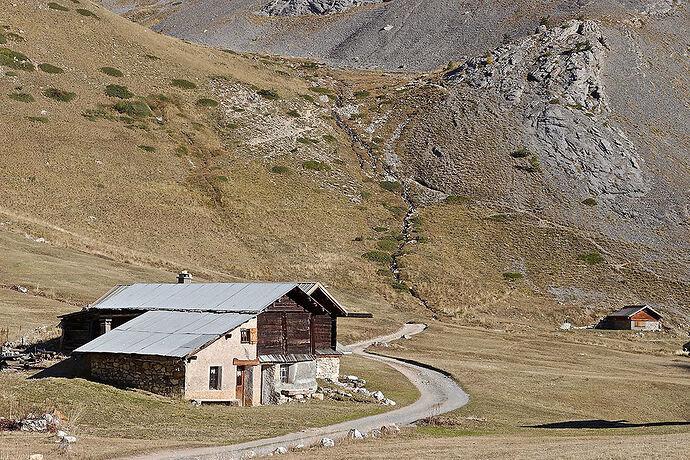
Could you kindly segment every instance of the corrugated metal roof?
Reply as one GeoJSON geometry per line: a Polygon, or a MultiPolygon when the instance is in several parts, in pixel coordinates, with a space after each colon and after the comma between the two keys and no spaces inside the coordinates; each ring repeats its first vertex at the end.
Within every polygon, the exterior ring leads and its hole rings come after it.
{"type": "Polygon", "coordinates": [[[218,337],[238,327],[255,316],[251,314],[165,311],[149,311],[102,335],[75,350],[76,352],[93,353],[114,353],[179,357],[184,357],[218,337]]]}
{"type": "Polygon", "coordinates": [[[144,284],[118,285],[90,306],[91,308],[108,309],[180,310],[192,310],[226,312],[259,312],[299,285],[295,283],[225,283],[169,284],[144,284]]]}
{"type": "Polygon", "coordinates": [[[259,363],[291,363],[307,361],[311,361],[315,359],[314,355],[310,354],[289,354],[285,355],[279,354],[273,354],[269,355],[259,355],[259,363]]]}
{"type": "Polygon", "coordinates": [[[640,311],[644,309],[648,309],[655,314],[660,318],[662,316],[657,311],[647,305],[632,305],[630,306],[626,306],[610,314],[609,317],[617,317],[628,318],[634,315],[640,311]]]}

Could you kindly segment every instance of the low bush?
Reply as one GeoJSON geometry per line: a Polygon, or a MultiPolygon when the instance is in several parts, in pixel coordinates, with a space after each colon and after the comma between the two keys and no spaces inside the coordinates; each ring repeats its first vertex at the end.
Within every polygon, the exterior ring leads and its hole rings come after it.
{"type": "Polygon", "coordinates": [[[467,197],[458,195],[448,195],[444,200],[445,203],[450,204],[465,204],[470,203],[471,199],[467,197]]]}
{"type": "Polygon", "coordinates": [[[594,265],[602,262],[605,260],[600,254],[595,252],[596,253],[592,253],[582,254],[578,255],[577,259],[586,263],[589,265],[594,265]]]}
{"type": "Polygon", "coordinates": [[[55,100],[61,102],[69,102],[75,99],[77,95],[73,92],[66,91],[55,88],[49,88],[44,91],[44,96],[55,100]]]}
{"type": "Polygon", "coordinates": [[[362,191],[361,190],[360,195],[363,200],[368,200],[372,196],[371,192],[366,191],[362,191]]]}
{"type": "Polygon", "coordinates": [[[331,170],[331,167],[327,163],[315,160],[310,160],[302,163],[302,167],[305,169],[319,171],[326,171],[331,170]]]}
{"type": "Polygon", "coordinates": [[[49,121],[50,120],[46,117],[43,117],[27,116],[26,119],[33,122],[48,123],[49,121]]]}
{"type": "Polygon", "coordinates": [[[92,17],[96,19],[99,19],[97,15],[91,11],[90,10],[79,8],[81,9],[76,9],[76,12],[81,15],[87,17],[92,17]]]}
{"type": "Polygon", "coordinates": [[[398,242],[395,238],[391,237],[385,237],[377,241],[376,245],[378,249],[385,251],[393,251],[397,250],[398,246],[398,242]]]}
{"type": "Polygon", "coordinates": [[[156,150],[155,147],[147,145],[140,145],[137,147],[147,152],[153,152],[156,150]]]}
{"type": "Polygon", "coordinates": [[[4,66],[9,67],[16,70],[28,71],[30,72],[35,70],[35,66],[27,56],[19,52],[14,51],[8,48],[0,48],[0,65],[4,66]]]}
{"type": "Polygon", "coordinates": [[[216,179],[222,182],[229,182],[229,178],[226,176],[222,175],[218,175],[217,177],[216,175],[216,179]]]}
{"type": "Polygon", "coordinates": [[[374,227],[372,227],[372,230],[379,233],[383,232],[387,232],[389,229],[388,227],[378,226],[374,227]]]}
{"type": "Polygon", "coordinates": [[[297,118],[301,117],[301,115],[296,109],[292,109],[287,112],[286,112],[288,116],[295,118],[297,118]]]}
{"type": "Polygon", "coordinates": [[[220,104],[216,100],[208,98],[202,98],[197,100],[196,104],[199,106],[204,107],[216,107],[220,104]]]}
{"type": "Polygon", "coordinates": [[[123,77],[123,72],[113,67],[109,67],[105,66],[107,67],[101,67],[99,70],[103,73],[109,76],[116,77],[123,77]]]}
{"type": "Polygon", "coordinates": [[[330,89],[321,87],[310,87],[309,90],[318,94],[327,95],[331,95],[332,93],[332,91],[330,89]]]}
{"type": "Polygon", "coordinates": [[[60,74],[64,72],[65,71],[61,68],[48,63],[43,63],[38,66],[38,68],[42,71],[51,74],[60,74]]]}
{"type": "Polygon", "coordinates": [[[582,201],[582,204],[589,206],[595,206],[597,205],[597,201],[593,198],[590,197],[582,201]]]}
{"type": "Polygon", "coordinates": [[[65,7],[58,3],[54,2],[49,2],[47,5],[49,9],[51,9],[61,11],[69,11],[69,9],[65,7]]]}
{"type": "Polygon", "coordinates": [[[318,140],[305,137],[299,137],[295,140],[299,143],[307,145],[317,144],[319,142],[318,140]]]}
{"type": "Polygon", "coordinates": [[[322,136],[323,140],[329,143],[334,143],[336,142],[336,138],[332,135],[328,134],[322,136]]]}
{"type": "Polygon", "coordinates": [[[288,175],[292,172],[291,171],[288,167],[279,165],[276,165],[271,168],[271,172],[277,174],[288,175]]]}
{"type": "Polygon", "coordinates": [[[524,275],[520,273],[506,272],[504,274],[503,272],[503,277],[506,281],[510,281],[511,282],[523,278],[524,275]]]}
{"type": "Polygon", "coordinates": [[[395,281],[391,283],[391,285],[393,288],[394,289],[401,292],[409,293],[410,291],[408,287],[405,284],[395,281]]]}
{"type": "Polygon", "coordinates": [[[267,89],[261,89],[256,93],[263,98],[271,100],[276,100],[281,99],[279,95],[276,91],[267,89]]]}
{"type": "Polygon", "coordinates": [[[113,106],[114,109],[120,113],[123,114],[129,115],[130,117],[139,118],[150,116],[153,115],[148,105],[140,101],[120,101],[113,106]]]}
{"type": "Polygon", "coordinates": [[[110,97],[114,97],[122,99],[128,99],[133,98],[134,94],[130,92],[126,86],[111,84],[106,86],[105,90],[105,94],[110,97]]]}
{"type": "Polygon", "coordinates": [[[380,183],[379,181],[379,186],[384,189],[384,190],[393,192],[398,191],[402,189],[402,185],[400,182],[394,181],[381,181],[380,183]]]}
{"type": "Polygon", "coordinates": [[[529,151],[524,147],[514,151],[510,154],[511,157],[516,158],[525,158],[527,157],[532,153],[529,151]]]}
{"type": "Polygon", "coordinates": [[[390,254],[381,251],[373,250],[362,254],[362,257],[373,262],[381,264],[388,265],[392,264],[393,260],[390,254]]]}
{"type": "Polygon", "coordinates": [[[171,83],[172,86],[187,90],[191,89],[195,89],[197,86],[196,84],[190,81],[183,79],[173,79],[171,83]]]}
{"type": "Polygon", "coordinates": [[[366,98],[370,96],[370,92],[369,92],[365,90],[361,90],[354,93],[355,98],[360,99],[366,98]]]}
{"type": "Polygon", "coordinates": [[[12,99],[16,101],[29,103],[30,102],[35,102],[35,101],[34,97],[30,94],[26,93],[12,93],[8,95],[10,99],[12,99]]]}
{"type": "Polygon", "coordinates": [[[490,216],[486,217],[486,221],[487,220],[495,222],[504,223],[508,221],[510,217],[506,214],[495,214],[490,216]]]}

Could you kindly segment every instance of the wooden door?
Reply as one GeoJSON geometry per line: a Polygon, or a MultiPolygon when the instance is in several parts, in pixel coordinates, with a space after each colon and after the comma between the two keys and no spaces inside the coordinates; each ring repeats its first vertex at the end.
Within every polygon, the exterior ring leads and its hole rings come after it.
{"type": "Polygon", "coordinates": [[[237,366],[236,375],[236,399],[239,400],[241,405],[244,405],[244,396],[245,370],[245,366],[237,366]]]}

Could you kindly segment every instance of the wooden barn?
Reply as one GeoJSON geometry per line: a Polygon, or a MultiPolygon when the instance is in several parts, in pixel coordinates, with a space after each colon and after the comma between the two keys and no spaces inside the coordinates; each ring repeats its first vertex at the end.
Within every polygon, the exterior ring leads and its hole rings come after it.
{"type": "Polygon", "coordinates": [[[598,328],[604,329],[627,330],[661,331],[662,319],[662,315],[647,305],[633,305],[631,306],[626,306],[612,313],[602,320],[598,328]]]}
{"type": "Polygon", "coordinates": [[[336,350],[338,317],[372,317],[368,314],[349,314],[320,283],[191,283],[191,276],[182,272],[177,283],[118,285],[85,309],[61,317],[62,341],[64,348],[85,356],[89,374],[96,380],[143,389],[165,395],[201,401],[226,402],[245,406],[276,403],[291,397],[307,395],[315,391],[317,378],[338,379],[340,355],[336,350]]]}

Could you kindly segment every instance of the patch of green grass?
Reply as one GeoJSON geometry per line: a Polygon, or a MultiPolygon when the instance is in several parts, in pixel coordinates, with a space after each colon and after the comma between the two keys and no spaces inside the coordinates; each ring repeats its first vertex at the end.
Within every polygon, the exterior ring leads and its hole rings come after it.
{"type": "Polygon", "coordinates": [[[386,236],[377,241],[377,248],[384,251],[394,251],[398,249],[398,240],[394,237],[390,236],[386,236]]]}
{"type": "Polygon", "coordinates": [[[172,86],[187,90],[197,88],[196,84],[190,81],[183,79],[174,79],[170,82],[172,86]]]}
{"type": "Polygon", "coordinates": [[[26,93],[12,93],[8,95],[9,98],[14,100],[16,101],[28,103],[32,102],[36,102],[35,101],[34,97],[30,94],[26,93]]]}
{"type": "Polygon", "coordinates": [[[409,293],[410,291],[408,287],[404,284],[396,281],[391,282],[391,287],[396,290],[402,292],[409,293]]]}
{"type": "Polygon", "coordinates": [[[216,175],[216,179],[222,182],[229,182],[229,178],[226,176],[222,175],[218,175],[217,177],[216,175]]]}
{"type": "Polygon", "coordinates": [[[1,32],[0,33],[0,44],[5,44],[7,43],[7,39],[5,35],[1,32]]]}
{"type": "Polygon", "coordinates": [[[65,7],[58,3],[54,2],[50,2],[46,5],[51,9],[61,11],[69,11],[69,9],[65,7]]]}
{"type": "Polygon", "coordinates": [[[18,73],[13,71],[9,71],[4,74],[7,76],[11,76],[13,77],[18,76],[18,73]]]}
{"type": "Polygon", "coordinates": [[[128,115],[131,117],[138,118],[147,117],[153,115],[148,105],[143,102],[139,101],[120,101],[113,106],[114,109],[120,113],[128,115]]]}
{"type": "Polygon", "coordinates": [[[65,71],[61,68],[48,63],[43,63],[38,66],[38,68],[42,71],[51,74],[60,74],[64,72],[65,71]]]}
{"type": "Polygon", "coordinates": [[[105,94],[110,97],[114,97],[122,99],[129,99],[135,95],[129,91],[127,87],[122,85],[110,84],[105,87],[105,94]]]}
{"type": "Polygon", "coordinates": [[[145,54],[145,56],[146,58],[154,61],[159,60],[160,60],[160,58],[154,55],[150,54],[145,54]]]}
{"type": "Polygon", "coordinates": [[[450,204],[466,204],[472,201],[471,200],[471,199],[465,196],[455,195],[448,195],[444,200],[445,203],[450,204]]]}
{"type": "Polygon", "coordinates": [[[300,94],[300,97],[310,102],[314,103],[315,101],[315,100],[311,95],[305,94],[300,94]]]}
{"type": "Polygon", "coordinates": [[[382,181],[378,183],[380,187],[387,191],[393,192],[398,191],[402,189],[402,185],[400,182],[394,181],[382,181]]]}
{"type": "Polygon", "coordinates": [[[355,91],[354,96],[355,98],[360,99],[366,98],[370,96],[370,92],[366,90],[361,90],[356,92],[355,91]]]}
{"type": "Polygon", "coordinates": [[[560,99],[556,98],[549,100],[549,103],[555,105],[560,104],[560,99]]]}
{"type": "Polygon", "coordinates": [[[4,48],[0,48],[0,65],[4,66],[9,67],[16,70],[28,71],[30,72],[36,70],[34,65],[27,56],[19,52],[14,51],[8,48],[4,48]]]}
{"type": "Polygon", "coordinates": [[[582,201],[582,204],[592,207],[592,206],[596,206],[598,204],[596,200],[595,199],[590,197],[582,201]]]}
{"type": "Polygon", "coordinates": [[[336,141],[336,140],[335,136],[328,134],[322,136],[323,140],[329,143],[335,143],[336,141]]]}
{"type": "Polygon", "coordinates": [[[594,265],[599,263],[604,262],[605,259],[598,253],[595,252],[593,253],[582,254],[578,255],[577,260],[583,261],[589,265],[594,265]]]}
{"type": "Polygon", "coordinates": [[[387,277],[391,277],[392,275],[391,271],[390,270],[385,268],[382,268],[377,270],[377,274],[380,276],[387,277]]]}
{"type": "Polygon", "coordinates": [[[373,250],[362,254],[362,257],[373,262],[381,264],[388,265],[392,264],[393,260],[390,254],[377,250],[373,250]]]}
{"type": "Polygon", "coordinates": [[[327,163],[315,160],[310,160],[302,163],[302,167],[305,169],[319,171],[326,171],[331,170],[331,167],[327,163]]]}
{"type": "Polygon", "coordinates": [[[296,109],[292,109],[287,112],[286,112],[288,116],[295,118],[297,118],[301,117],[301,115],[296,109]]]}
{"type": "Polygon", "coordinates": [[[116,68],[112,67],[106,67],[108,66],[104,67],[101,67],[99,70],[103,73],[109,76],[116,77],[123,77],[123,72],[116,68]]]}
{"type": "Polygon", "coordinates": [[[330,95],[333,93],[330,89],[321,87],[310,87],[309,90],[318,94],[326,95],[330,95]]]}
{"type": "Polygon", "coordinates": [[[209,98],[201,98],[196,101],[196,105],[203,107],[216,107],[220,104],[216,100],[209,98]]]}
{"type": "Polygon", "coordinates": [[[389,231],[389,227],[377,226],[372,228],[375,232],[380,232],[378,233],[385,232],[389,231]]]}
{"type": "Polygon", "coordinates": [[[525,171],[533,173],[540,172],[541,170],[541,166],[539,162],[538,158],[534,153],[529,159],[528,161],[529,165],[525,168],[524,169],[525,171]]]}
{"type": "Polygon", "coordinates": [[[525,158],[527,157],[532,153],[529,151],[524,147],[514,151],[510,154],[511,157],[516,158],[525,158]]]}
{"type": "Polygon", "coordinates": [[[399,218],[402,218],[408,211],[408,209],[402,206],[398,206],[386,204],[384,204],[384,207],[395,216],[399,218]]]}
{"type": "Polygon", "coordinates": [[[510,272],[506,272],[501,276],[507,281],[512,282],[517,280],[523,278],[523,274],[519,273],[510,272]]]}
{"type": "Polygon", "coordinates": [[[360,195],[363,200],[368,200],[372,196],[371,192],[365,191],[365,190],[360,192],[360,195]]]}
{"type": "Polygon", "coordinates": [[[156,150],[155,147],[147,145],[138,145],[138,148],[147,152],[153,152],[156,150]]]}
{"type": "Polygon", "coordinates": [[[89,10],[80,8],[75,10],[77,11],[76,12],[81,15],[87,17],[92,17],[96,19],[100,19],[99,18],[96,14],[89,10]]]}
{"type": "Polygon", "coordinates": [[[313,139],[305,137],[299,137],[295,140],[299,143],[307,145],[317,144],[319,142],[317,139],[313,139]]]}
{"type": "Polygon", "coordinates": [[[291,170],[288,167],[280,165],[276,165],[271,168],[271,172],[277,174],[287,175],[291,174],[291,170]]]}
{"type": "Polygon", "coordinates": [[[485,219],[493,222],[504,223],[508,221],[509,219],[509,215],[505,214],[496,214],[486,217],[487,218],[485,219]]]}
{"type": "Polygon", "coordinates": [[[274,90],[266,89],[261,89],[256,93],[260,96],[265,99],[272,100],[276,100],[280,99],[280,97],[278,93],[274,90]]]}
{"type": "Polygon", "coordinates": [[[0,33],[0,44],[1,43],[6,43],[7,39],[8,40],[16,42],[22,42],[26,41],[24,37],[20,35],[15,33],[10,32],[5,34],[0,33]],[[5,42],[1,41],[4,37],[5,41],[5,42]]]}
{"type": "Polygon", "coordinates": [[[33,122],[48,123],[49,121],[50,120],[46,117],[43,117],[27,116],[26,119],[33,122]]]}
{"type": "Polygon", "coordinates": [[[76,93],[62,90],[55,88],[49,88],[44,91],[44,96],[55,100],[61,102],[69,102],[73,100],[77,97],[76,93]]]}

